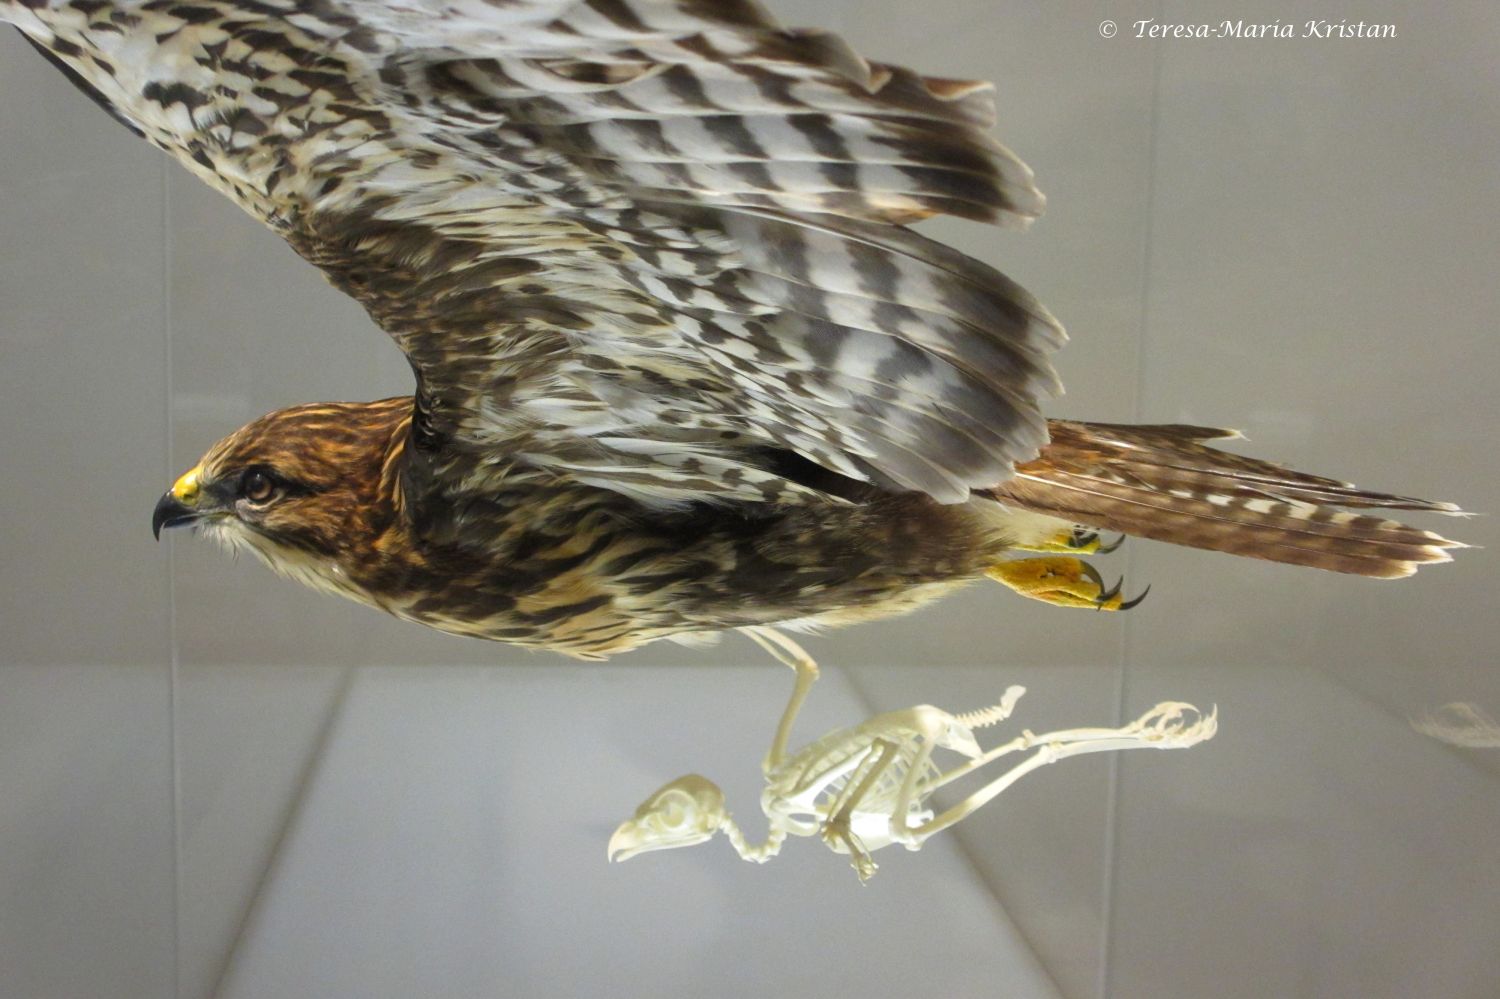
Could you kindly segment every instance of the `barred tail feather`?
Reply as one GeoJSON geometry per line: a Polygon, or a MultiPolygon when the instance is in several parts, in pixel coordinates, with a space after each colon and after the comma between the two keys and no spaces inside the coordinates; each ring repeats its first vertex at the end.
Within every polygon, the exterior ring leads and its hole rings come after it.
{"type": "Polygon", "coordinates": [[[1379,578],[1410,576],[1420,564],[1451,561],[1448,549],[1466,547],[1434,533],[1358,510],[1402,510],[1462,514],[1454,504],[1361,490],[1351,484],[1220,451],[1201,442],[1241,436],[1235,431],[1179,425],[1134,426],[1048,421],[1051,440],[1034,461],[1018,466],[1016,477],[989,492],[1001,502],[1087,526],[1204,549],[1379,578]]]}

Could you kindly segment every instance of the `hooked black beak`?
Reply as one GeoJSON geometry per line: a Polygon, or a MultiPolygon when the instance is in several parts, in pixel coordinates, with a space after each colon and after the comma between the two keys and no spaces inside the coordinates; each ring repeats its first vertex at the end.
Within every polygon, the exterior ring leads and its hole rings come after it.
{"type": "Polygon", "coordinates": [[[182,503],[173,492],[169,491],[160,498],[154,509],[152,519],[152,528],[154,537],[159,540],[162,529],[181,526],[193,523],[201,516],[200,512],[182,503]]]}
{"type": "Polygon", "coordinates": [[[192,523],[203,515],[199,508],[203,500],[200,481],[204,472],[201,463],[182,475],[157,503],[153,513],[152,522],[153,533],[158,541],[163,527],[169,528],[192,523]]]}

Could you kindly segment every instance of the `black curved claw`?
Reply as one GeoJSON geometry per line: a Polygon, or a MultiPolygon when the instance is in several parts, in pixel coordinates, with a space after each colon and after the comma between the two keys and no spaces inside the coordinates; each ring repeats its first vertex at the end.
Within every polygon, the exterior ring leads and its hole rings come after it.
{"type": "Polygon", "coordinates": [[[1098,538],[1098,532],[1080,527],[1075,527],[1071,533],[1068,542],[1068,546],[1074,549],[1080,549],[1086,547],[1098,538]]]}
{"type": "Polygon", "coordinates": [[[1082,568],[1083,574],[1097,587],[1103,592],[1104,587],[1104,582],[1102,577],[1096,569],[1088,563],[1080,560],[1079,564],[1082,568]]]}
{"type": "Polygon", "coordinates": [[[1103,545],[1096,550],[1096,554],[1109,554],[1119,549],[1123,544],[1127,537],[1125,534],[1120,534],[1114,541],[1106,545],[1103,545]]]}
{"type": "Polygon", "coordinates": [[[1119,594],[1123,584],[1123,576],[1108,591],[1101,592],[1099,596],[1095,598],[1096,609],[1102,610],[1107,603],[1119,594]]]}
{"type": "Polygon", "coordinates": [[[1149,593],[1151,588],[1149,585],[1136,597],[1121,604],[1118,610],[1123,611],[1131,609],[1139,605],[1146,597],[1149,593]]]}

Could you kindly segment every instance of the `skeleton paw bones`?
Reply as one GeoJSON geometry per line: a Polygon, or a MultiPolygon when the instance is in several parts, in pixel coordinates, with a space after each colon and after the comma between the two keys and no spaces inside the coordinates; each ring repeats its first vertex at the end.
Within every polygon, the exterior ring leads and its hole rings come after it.
{"type": "Polygon", "coordinates": [[[762,767],[766,783],[760,803],[769,823],[767,840],[750,845],[725,806],[724,794],[714,783],[699,775],[686,775],[663,786],[637,809],[634,817],[616,828],[607,848],[611,860],[625,860],[640,853],[699,844],[722,831],[742,859],[762,863],[778,853],[789,835],[820,837],[833,852],[848,855],[861,881],[867,881],[878,868],[869,854],[894,842],[916,851],[931,836],[961,821],[1031,771],[1070,756],[1135,748],[1181,749],[1212,738],[1217,728],[1216,707],[1206,712],[1183,702],[1162,702],[1123,728],[1071,728],[1039,734],[1027,731],[989,750],[981,750],[973,732],[1008,719],[1025,688],[1009,686],[998,705],[959,716],[927,705],[877,715],[857,726],[836,730],[788,755],[789,731],[818,674],[816,664],[795,642],[770,628],[748,627],[741,630],[796,673],[795,687],[762,767]],[[940,814],[927,805],[934,791],[1018,752],[1028,755],[940,814]],[[949,770],[941,770],[931,759],[939,748],[966,758],[949,770]]]}

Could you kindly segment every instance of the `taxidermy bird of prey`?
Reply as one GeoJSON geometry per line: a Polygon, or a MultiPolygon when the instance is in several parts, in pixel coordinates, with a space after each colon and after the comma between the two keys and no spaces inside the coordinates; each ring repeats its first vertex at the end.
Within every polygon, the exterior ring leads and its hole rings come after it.
{"type": "Polygon", "coordinates": [[[1188,426],[1117,426],[1043,419],[1038,400],[1060,388],[1047,357],[1065,338],[1053,316],[1004,275],[905,227],[935,214],[1024,226],[1044,205],[1027,168],[987,133],[994,115],[989,87],[865,60],[831,34],[783,29],[752,0],[0,0],[0,13],[105,109],[274,230],[364,307],[408,357],[416,377],[414,397],[293,407],[258,419],[215,445],[157,504],[154,528],[191,524],[233,547],[250,549],[283,574],[445,631],[596,658],[650,642],[763,624],[836,624],[902,611],[986,573],[1049,603],[1117,609],[1127,605],[1079,556],[1098,550],[1098,529],[1359,575],[1395,578],[1447,557],[1452,541],[1384,518],[1387,509],[1454,512],[1451,505],[1376,493],[1219,451],[1203,443],[1228,432],[1188,426]]]}

